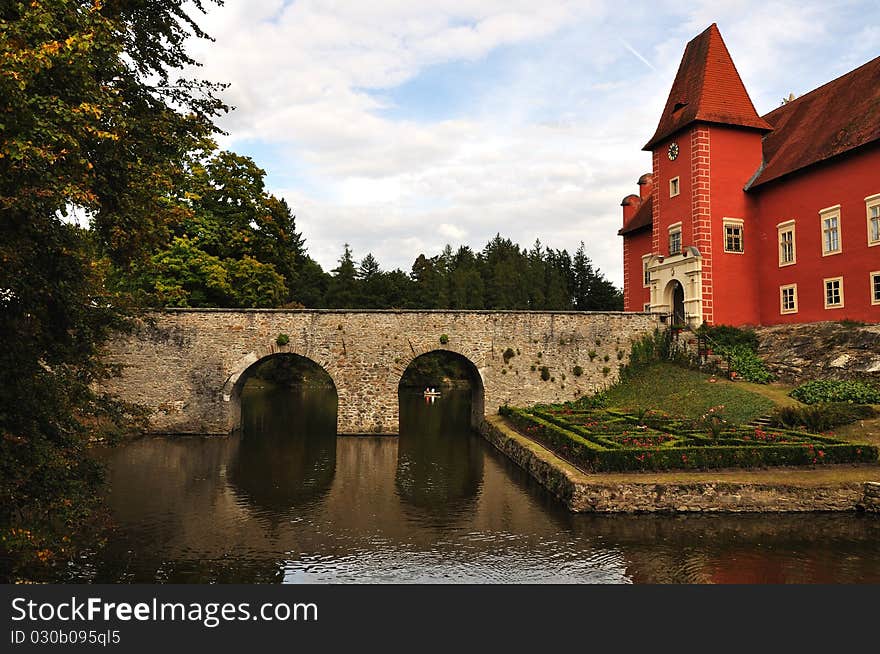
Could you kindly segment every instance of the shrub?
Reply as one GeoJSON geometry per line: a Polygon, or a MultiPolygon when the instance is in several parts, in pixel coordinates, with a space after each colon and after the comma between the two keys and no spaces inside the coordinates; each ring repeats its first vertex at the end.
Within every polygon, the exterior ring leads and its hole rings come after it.
{"type": "Polygon", "coordinates": [[[782,407],[776,410],[769,418],[773,426],[791,429],[803,429],[810,432],[821,433],[842,425],[850,424],[860,420],[873,418],[880,415],[872,406],[844,403],[813,404],[805,407],[782,407]]]}
{"type": "Polygon", "coordinates": [[[515,353],[512,348],[508,347],[503,354],[503,359],[506,366],[515,355],[515,353]]]}
{"type": "Polygon", "coordinates": [[[597,354],[595,350],[592,349],[588,351],[588,356],[591,362],[596,358],[597,354]]]}
{"type": "Polygon", "coordinates": [[[575,365],[572,371],[573,373],[576,377],[579,377],[583,375],[584,369],[579,365],[575,365]]]}
{"type": "Polygon", "coordinates": [[[547,366],[542,366],[540,376],[543,381],[548,381],[551,377],[549,369],[547,366]]]}
{"type": "Polygon", "coordinates": [[[806,404],[811,404],[835,402],[847,402],[861,404],[880,404],[880,391],[875,387],[863,382],[854,381],[816,380],[805,383],[793,390],[790,394],[793,398],[806,404]]]}
{"type": "Polygon", "coordinates": [[[707,432],[711,438],[718,439],[722,433],[727,428],[728,424],[723,415],[724,406],[720,405],[711,408],[699,418],[699,423],[707,432]]]}
{"type": "Polygon", "coordinates": [[[579,410],[602,408],[606,406],[608,401],[607,395],[603,392],[599,391],[594,391],[593,395],[584,396],[572,402],[566,402],[563,406],[567,408],[579,410]]]}
{"type": "Polygon", "coordinates": [[[720,349],[726,350],[740,347],[744,347],[756,352],[759,344],[757,335],[753,330],[738,328],[730,326],[722,325],[709,326],[704,324],[698,329],[698,333],[708,336],[715,344],[720,349]]]}
{"type": "Polygon", "coordinates": [[[611,368],[607,366],[606,366],[602,368],[602,371],[603,375],[607,377],[610,373],[611,372],[611,368]]]}
{"type": "Polygon", "coordinates": [[[290,339],[288,334],[280,333],[276,338],[276,344],[279,346],[284,346],[289,345],[290,339]]]}
{"type": "Polygon", "coordinates": [[[606,354],[605,354],[603,358],[603,359],[606,363],[610,361],[610,355],[606,354]]]}
{"type": "Polygon", "coordinates": [[[737,328],[723,325],[713,326],[702,325],[697,332],[708,337],[714,346],[717,354],[729,356],[732,370],[741,378],[747,381],[764,384],[769,383],[773,378],[763,361],[757,354],[758,344],[758,338],[753,330],[737,328]]]}
{"type": "Polygon", "coordinates": [[[632,343],[629,361],[628,370],[633,371],[639,368],[668,358],[669,350],[665,334],[658,329],[655,329],[653,334],[647,335],[632,343]]]}
{"type": "Polygon", "coordinates": [[[449,340],[449,338],[447,334],[442,334],[439,339],[440,344],[444,345],[448,344],[449,340]]]}
{"type": "Polygon", "coordinates": [[[768,371],[763,361],[755,352],[755,351],[744,345],[737,345],[723,352],[730,355],[730,361],[732,370],[736,372],[739,377],[751,382],[763,384],[769,383],[773,378],[772,374],[768,371]]]}

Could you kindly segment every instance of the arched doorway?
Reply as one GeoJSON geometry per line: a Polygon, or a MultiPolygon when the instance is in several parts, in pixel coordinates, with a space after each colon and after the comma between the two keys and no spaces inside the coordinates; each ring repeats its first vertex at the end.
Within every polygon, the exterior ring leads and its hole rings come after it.
{"type": "Polygon", "coordinates": [[[684,286],[677,280],[674,279],[668,284],[667,293],[669,300],[668,304],[672,307],[672,323],[675,325],[682,325],[686,324],[685,299],[684,286]]]}

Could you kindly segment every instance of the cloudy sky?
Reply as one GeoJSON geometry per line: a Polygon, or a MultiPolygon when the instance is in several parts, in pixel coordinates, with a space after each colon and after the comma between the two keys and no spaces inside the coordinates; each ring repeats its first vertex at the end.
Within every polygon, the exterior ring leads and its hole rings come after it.
{"type": "Polygon", "coordinates": [[[231,83],[225,99],[237,108],[220,123],[229,134],[220,145],[253,157],[266,172],[269,189],[292,205],[312,256],[327,269],[333,268],[346,241],[358,259],[372,251],[385,269],[409,268],[417,253],[437,254],[446,242],[481,248],[496,232],[529,246],[539,237],[545,245],[573,251],[582,239],[593,261],[616,283],[622,283],[619,200],[636,189],[635,180],[650,169],[650,156],[640,150],[653,132],[687,41],[716,21],[760,114],[773,110],[788,93],[803,94],[880,54],[880,2],[725,0],[628,2],[589,0],[226,0],[224,8],[213,8],[200,22],[217,41],[194,44],[191,51],[204,65],[201,77],[231,83]]]}

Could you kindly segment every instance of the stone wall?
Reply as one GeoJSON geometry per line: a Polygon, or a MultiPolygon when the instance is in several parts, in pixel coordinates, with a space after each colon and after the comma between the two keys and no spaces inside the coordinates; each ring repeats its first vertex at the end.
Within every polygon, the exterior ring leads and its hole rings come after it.
{"type": "MultiPolygon", "coordinates": [[[[695,480],[664,482],[664,474],[645,475],[646,482],[615,479],[614,475],[586,474],[511,428],[500,416],[489,416],[483,428],[483,434],[489,441],[575,512],[620,513],[736,512],[741,513],[770,512],[863,511],[880,512],[880,484],[862,480],[832,481],[825,483],[772,483],[723,481],[721,474],[690,475],[695,480]]],[[[880,474],[876,468],[866,469],[864,476],[880,474]]]]}
{"type": "Polygon", "coordinates": [[[873,513],[880,513],[880,483],[874,482],[869,482],[865,484],[864,495],[862,503],[862,507],[865,511],[873,513]]]}
{"type": "Polygon", "coordinates": [[[330,373],[339,398],[338,427],[339,433],[398,433],[398,382],[415,357],[436,350],[450,350],[471,362],[477,388],[475,425],[481,423],[484,411],[493,415],[504,402],[516,405],[572,400],[616,382],[620,365],[628,359],[631,342],[656,328],[656,318],[640,313],[381,311],[289,310],[165,310],[143,315],[134,334],[119,337],[108,346],[106,358],[124,366],[122,376],[108,382],[107,389],[128,400],[146,405],[151,411],[152,430],[169,433],[227,433],[238,425],[241,388],[256,362],[281,353],[293,353],[310,359],[330,373]],[[278,334],[289,335],[287,346],[276,345],[278,334]],[[550,379],[541,380],[541,371],[546,365],[550,379]],[[575,375],[575,367],[582,368],[582,375],[575,375]],[[507,350],[514,354],[505,361],[507,350]]]}

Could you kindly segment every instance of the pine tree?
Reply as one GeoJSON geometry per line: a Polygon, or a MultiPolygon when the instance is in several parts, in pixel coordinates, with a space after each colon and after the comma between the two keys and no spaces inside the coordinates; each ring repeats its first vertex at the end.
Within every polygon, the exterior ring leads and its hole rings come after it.
{"type": "Polygon", "coordinates": [[[339,265],[332,271],[332,275],[329,281],[326,299],[326,303],[329,308],[358,308],[358,302],[356,269],[349,243],[344,243],[344,251],[339,260],[339,265]]]}
{"type": "Polygon", "coordinates": [[[368,253],[361,261],[356,272],[357,279],[364,281],[368,281],[381,272],[380,267],[378,262],[372,254],[368,253]]]}

